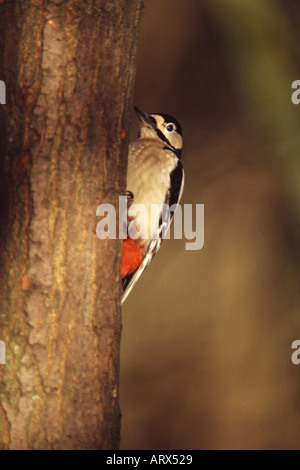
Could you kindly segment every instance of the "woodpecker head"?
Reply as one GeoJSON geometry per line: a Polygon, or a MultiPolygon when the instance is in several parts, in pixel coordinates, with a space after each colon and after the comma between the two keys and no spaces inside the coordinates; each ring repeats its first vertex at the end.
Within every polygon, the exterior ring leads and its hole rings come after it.
{"type": "Polygon", "coordinates": [[[174,118],[166,114],[160,113],[156,113],[149,115],[143,112],[142,110],[135,106],[134,108],[140,120],[140,138],[154,138],[159,139],[163,142],[166,147],[168,147],[180,158],[182,148],[183,144],[182,135],[182,130],[180,125],[178,121],[174,118]]]}

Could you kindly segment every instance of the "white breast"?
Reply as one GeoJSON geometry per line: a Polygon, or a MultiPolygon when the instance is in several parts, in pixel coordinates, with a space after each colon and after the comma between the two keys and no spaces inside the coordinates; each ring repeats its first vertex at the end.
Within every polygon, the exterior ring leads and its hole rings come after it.
{"type": "Polygon", "coordinates": [[[129,216],[136,217],[139,204],[140,211],[136,220],[139,230],[140,236],[145,239],[145,244],[148,244],[151,238],[153,238],[158,228],[162,204],[165,203],[167,193],[170,186],[170,174],[175,167],[178,161],[177,157],[173,152],[163,149],[163,144],[158,139],[138,139],[129,146],[128,168],[127,181],[127,189],[131,191],[134,195],[134,200],[128,211],[129,216]],[[156,206],[151,208],[151,204],[156,206]]]}

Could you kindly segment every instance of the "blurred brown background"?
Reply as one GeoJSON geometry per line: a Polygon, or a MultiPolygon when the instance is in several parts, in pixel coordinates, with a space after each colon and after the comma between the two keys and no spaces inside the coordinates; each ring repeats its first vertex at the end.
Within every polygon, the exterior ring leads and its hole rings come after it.
{"type": "MultiPolygon", "coordinates": [[[[183,163],[186,175],[186,184],[182,203],[205,204],[205,244],[201,251],[185,251],[185,240],[167,240],[124,304],[121,364],[122,449],[246,449],[251,448],[300,449],[300,367],[291,363],[292,341],[300,338],[299,249],[300,191],[300,107],[291,103],[291,83],[300,78],[300,2],[296,0],[146,0],[140,40],[136,83],[135,104],[147,112],[163,112],[175,116],[182,124],[184,135],[183,163]]],[[[137,117],[133,116],[132,139],[136,138],[138,127],[137,117]]]]}

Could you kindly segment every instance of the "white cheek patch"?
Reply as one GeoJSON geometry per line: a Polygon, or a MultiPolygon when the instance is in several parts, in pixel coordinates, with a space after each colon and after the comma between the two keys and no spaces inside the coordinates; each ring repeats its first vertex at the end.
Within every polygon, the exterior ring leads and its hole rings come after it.
{"type": "Polygon", "coordinates": [[[177,149],[182,149],[183,142],[182,137],[180,134],[176,133],[172,138],[170,138],[171,145],[177,149]]]}
{"type": "Polygon", "coordinates": [[[165,125],[166,124],[163,117],[159,115],[153,114],[152,117],[154,117],[156,121],[157,125],[157,127],[168,140],[172,146],[176,149],[182,149],[183,144],[183,140],[181,135],[175,130],[174,132],[168,132],[165,125]]]}

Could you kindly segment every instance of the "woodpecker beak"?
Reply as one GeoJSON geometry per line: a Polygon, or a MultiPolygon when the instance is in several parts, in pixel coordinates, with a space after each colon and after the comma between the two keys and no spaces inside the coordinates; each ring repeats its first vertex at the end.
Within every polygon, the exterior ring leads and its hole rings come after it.
{"type": "Polygon", "coordinates": [[[148,115],[143,111],[136,106],[134,106],[134,108],[138,116],[141,123],[141,127],[149,127],[154,128],[155,126],[155,120],[148,115]]]}

